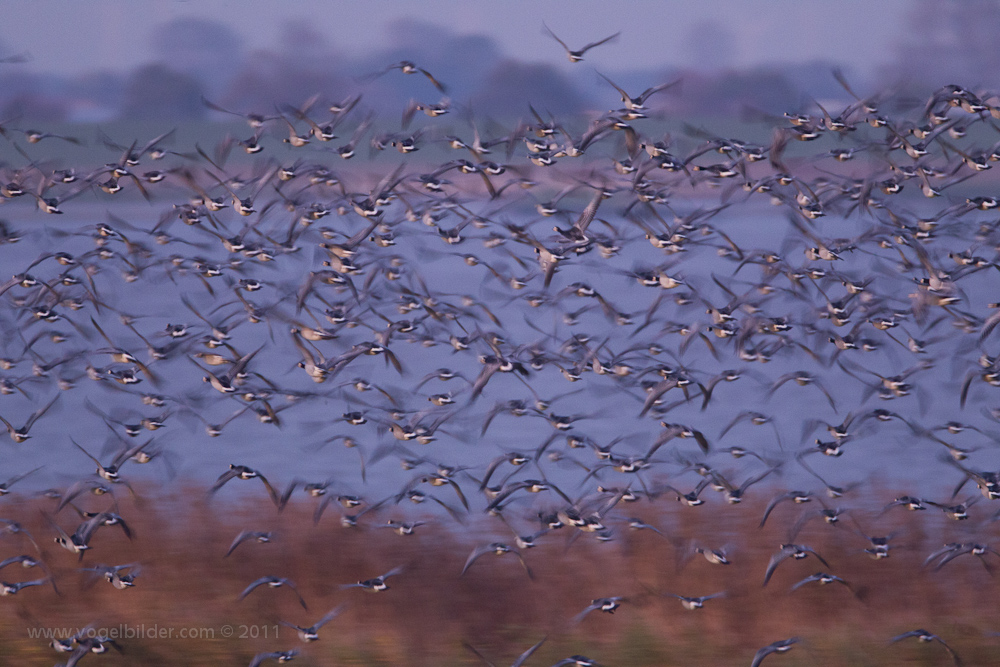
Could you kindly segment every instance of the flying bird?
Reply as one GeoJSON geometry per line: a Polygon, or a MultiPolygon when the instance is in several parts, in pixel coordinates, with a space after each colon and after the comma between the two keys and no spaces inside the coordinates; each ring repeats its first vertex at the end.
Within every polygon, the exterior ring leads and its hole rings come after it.
{"type": "Polygon", "coordinates": [[[561,40],[548,26],[543,23],[546,32],[562,46],[566,53],[570,62],[574,63],[582,61],[585,53],[591,49],[616,39],[621,33],[619,32],[595,42],[590,43],[578,50],[573,50],[568,47],[566,43],[561,40]]]}

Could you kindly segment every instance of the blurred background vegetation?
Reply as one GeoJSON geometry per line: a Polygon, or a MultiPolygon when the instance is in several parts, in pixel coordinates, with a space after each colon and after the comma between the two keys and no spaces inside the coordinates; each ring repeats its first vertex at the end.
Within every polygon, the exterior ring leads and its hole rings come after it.
{"type": "MultiPolygon", "coordinates": [[[[710,16],[692,26],[683,41],[688,64],[679,65],[650,59],[625,67],[603,68],[598,50],[588,57],[586,65],[568,67],[558,45],[540,32],[541,17],[525,17],[525,28],[537,42],[552,41],[551,59],[533,62],[508,53],[493,34],[463,32],[442,22],[423,22],[414,17],[399,18],[377,28],[369,49],[344,50],[336,33],[346,27],[292,18],[282,25],[277,43],[264,47],[247,44],[228,18],[175,17],[155,29],[146,50],[153,55],[148,62],[117,68],[42,70],[32,65],[32,51],[17,53],[3,43],[13,24],[0,37],[0,111],[0,121],[21,117],[32,122],[80,123],[119,120],[159,120],[175,122],[226,118],[202,105],[203,96],[229,109],[267,113],[278,103],[300,104],[318,92],[333,98],[363,92],[366,105],[374,109],[400,109],[413,97],[430,104],[426,80],[394,74],[371,79],[389,65],[406,59],[417,63],[447,85],[452,101],[484,115],[504,119],[528,115],[527,103],[559,115],[611,108],[617,95],[592,69],[599,68],[627,90],[641,90],[655,83],[682,77],[684,94],[659,96],[652,100],[656,112],[688,116],[740,116],[803,110],[815,101],[851,100],[830,74],[833,67],[842,67],[859,94],[892,89],[900,98],[920,105],[928,93],[952,82],[969,87],[1000,88],[1000,50],[995,48],[995,37],[1000,31],[1000,4],[987,0],[922,0],[906,4],[904,16],[885,16],[883,4],[871,6],[871,21],[898,27],[880,50],[883,60],[862,65],[837,62],[836,56],[804,59],[793,51],[762,64],[760,59],[745,59],[735,45],[738,29],[710,16]]],[[[788,31],[824,32],[822,15],[811,25],[788,25],[788,31]]],[[[100,49],[128,49],[130,44],[100,45],[100,49]]],[[[621,22],[609,16],[609,33],[621,22]]],[[[585,38],[568,34],[563,37],[573,43],[585,38]]],[[[842,35],[848,44],[858,36],[842,35]]],[[[774,51],[782,45],[762,45],[774,51]]]]}

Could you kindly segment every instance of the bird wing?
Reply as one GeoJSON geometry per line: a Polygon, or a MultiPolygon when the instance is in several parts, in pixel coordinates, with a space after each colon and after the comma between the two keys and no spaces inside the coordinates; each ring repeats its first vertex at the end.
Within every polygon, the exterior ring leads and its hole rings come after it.
{"type": "Polygon", "coordinates": [[[643,104],[647,98],[656,93],[670,88],[680,83],[682,79],[678,79],[674,81],[654,86],[647,89],[637,97],[637,101],[641,104],[643,104]]]}
{"type": "Polygon", "coordinates": [[[819,554],[813,549],[807,547],[807,551],[811,553],[824,564],[827,568],[831,567],[827,561],[819,554]]]}
{"type": "Polygon", "coordinates": [[[778,565],[788,558],[790,554],[789,550],[782,549],[779,553],[775,554],[770,560],[766,571],[763,586],[766,586],[778,565]]]}
{"type": "Polygon", "coordinates": [[[958,655],[944,640],[939,637],[935,636],[935,639],[944,646],[955,663],[956,667],[962,667],[962,662],[958,655]]]}
{"type": "Polygon", "coordinates": [[[530,580],[534,581],[534,575],[532,571],[523,557],[523,556],[519,551],[515,549],[511,549],[510,552],[514,554],[518,559],[521,564],[525,570],[530,580]]]}
{"type": "Polygon", "coordinates": [[[770,514],[779,503],[784,500],[791,497],[789,493],[784,493],[771,500],[767,507],[759,525],[760,529],[764,526],[770,514]]]}
{"type": "Polygon", "coordinates": [[[809,576],[793,585],[790,590],[794,591],[803,586],[814,581],[818,581],[822,575],[818,574],[814,574],[809,576]]]}
{"type": "Polygon", "coordinates": [[[511,667],[521,667],[526,660],[547,640],[547,636],[545,636],[537,643],[522,653],[514,663],[512,663],[511,667]]]}
{"type": "Polygon", "coordinates": [[[249,539],[253,538],[252,532],[248,530],[243,530],[236,537],[227,551],[224,557],[228,557],[238,546],[249,539]]]}
{"type": "Polygon", "coordinates": [[[470,554],[460,574],[461,577],[470,568],[472,564],[482,556],[492,551],[492,547],[488,546],[481,546],[474,549],[470,554]]]}
{"type": "Polygon", "coordinates": [[[273,652],[267,653],[262,653],[255,655],[248,667],[257,667],[266,660],[275,659],[281,654],[273,652]]]}
{"type": "Polygon", "coordinates": [[[98,467],[103,468],[103,466],[99,460],[94,457],[81,446],[77,443],[70,437],[71,442],[81,451],[89,458],[96,463],[98,467]]]}
{"type": "Polygon", "coordinates": [[[274,577],[269,576],[265,576],[260,578],[252,583],[245,589],[241,593],[238,597],[238,601],[243,599],[258,586],[270,583],[274,581],[274,577]]]}
{"type": "Polygon", "coordinates": [[[572,623],[576,624],[582,621],[590,612],[600,608],[601,605],[597,604],[592,604],[587,607],[581,612],[573,618],[572,623]]]}
{"type": "Polygon", "coordinates": [[[282,583],[287,586],[294,591],[303,609],[308,609],[307,605],[305,601],[299,592],[297,587],[292,580],[288,579],[281,579],[282,583]]]}
{"type": "Polygon", "coordinates": [[[47,405],[32,414],[27,421],[23,429],[26,433],[38,419],[46,413],[59,398],[60,394],[57,394],[47,405]]]}
{"type": "Polygon", "coordinates": [[[330,611],[313,626],[313,630],[317,630],[340,614],[346,608],[346,604],[341,604],[330,611]]]}
{"type": "Polygon", "coordinates": [[[262,474],[258,473],[257,477],[265,486],[273,503],[274,503],[276,507],[281,507],[281,501],[275,489],[270,483],[262,474]]]}
{"type": "Polygon", "coordinates": [[[590,43],[584,46],[579,52],[581,55],[590,49],[608,42],[618,37],[622,33],[618,32],[614,34],[595,42],[590,43]]]}
{"type": "Polygon", "coordinates": [[[973,549],[973,545],[961,545],[960,547],[950,550],[950,554],[948,551],[943,552],[943,557],[937,565],[935,566],[934,571],[938,571],[947,563],[961,555],[971,553],[973,549]]]}
{"type": "Polygon", "coordinates": [[[707,439],[701,431],[696,430],[692,429],[693,436],[701,449],[702,449],[703,453],[708,453],[710,449],[710,445],[707,439]]]}
{"type": "Polygon", "coordinates": [[[600,76],[617,90],[621,96],[623,103],[630,99],[627,93],[620,87],[604,75],[598,72],[599,76],[600,76]]]}
{"type": "Polygon", "coordinates": [[[493,375],[497,372],[500,364],[494,363],[490,363],[485,365],[483,369],[475,381],[472,390],[470,397],[470,402],[476,398],[477,398],[493,375]]]}
{"type": "Polygon", "coordinates": [[[597,188],[594,196],[574,224],[574,227],[581,233],[585,233],[587,228],[594,219],[597,211],[604,198],[604,193],[602,188],[597,188]]]}
{"type": "Polygon", "coordinates": [[[467,511],[471,508],[470,507],[466,497],[457,483],[453,480],[449,479],[448,482],[450,486],[454,489],[460,501],[467,511]]]}
{"type": "Polygon", "coordinates": [[[221,475],[220,476],[210,490],[210,494],[217,491],[226,483],[240,474],[236,469],[231,469],[221,475]]]}
{"type": "Polygon", "coordinates": [[[764,658],[772,653],[776,650],[773,646],[768,646],[762,648],[758,650],[754,657],[750,667],[758,667],[764,658]]]}
{"type": "Polygon", "coordinates": [[[555,34],[548,26],[543,23],[543,26],[549,35],[553,38],[570,54],[570,48],[557,36],[555,34]]]}
{"type": "Polygon", "coordinates": [[[227,379],[231,382],[239,374],[243,372],[247,365],[262,348],[264,347],[262,346],[256,350],[245,355],[238,360],[226,374],[227,379]]]}

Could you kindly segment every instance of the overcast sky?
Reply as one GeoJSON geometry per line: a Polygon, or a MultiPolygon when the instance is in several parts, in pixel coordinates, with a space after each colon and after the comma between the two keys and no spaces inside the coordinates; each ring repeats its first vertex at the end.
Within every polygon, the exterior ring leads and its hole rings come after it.
{"type": "Polygon", "coordinates": [[[422,0],[418,2],[317,0],[36,0],[8,5],[0,31],[0,56],[28,51],[33,59],[27,66],[34,71],[67,74],[102,68],[124,70],[152,60],[151,38],[157,26],[184,16],[222,21],[245,39],[248,48],[274,48],[286,22],[305,19],[340,50],[357,52],[387,46],[385,24],[406,17],[443,26],[461,34],[484,34],[492,37],[507,54],[529,61],[562,62],[569,65],[559,46],[542,31],[543,22],[575,48],[621,30],[619,41],[588,53],[587,62],[611,70],[651,67],[734,64],[750,65],[819,59],[832,61],[861,73],[885,63],[906,24],[904,16],[909,0],[841,0],[833,4],[796,0],[632,0],[614,3],[603,0],[552,1],[548,0],[422,0]]]}

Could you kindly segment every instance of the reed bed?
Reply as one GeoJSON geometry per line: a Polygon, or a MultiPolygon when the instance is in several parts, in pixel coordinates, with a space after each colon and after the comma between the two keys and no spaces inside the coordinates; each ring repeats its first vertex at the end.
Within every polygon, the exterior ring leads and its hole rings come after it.
{"type": "MultiPolygon", "coordinates": [[[[922,626],[946,639],[968,665],[993,665],[1000,649],[996,579],[975,556],[962,556],[938,571],[922,564],[929,553],[950,541],[968,541],[969,524],[985,519],[988,508],[976,505],[969,523],[896,508],[878,516],[886,497],[855,497],[850,505],[879,511],[858,510],[835,526],[812,520],[794,540],[814,548],[850,586],[809,584],[791,593],[792,584],[826,568],[813,557],[781,563],[767,587],[762,586],[765,569],[799,514],[812,506],[780,505],[762,530],[758,526],[768,494],[764,488],[741,504],[728,506],[713,498],[696,509],[669,502],[621,504],[606,517],[616,533],[609,543],[567,527],[548,533],[523,554],[535,577],[531,581],[515,557],[485,555],[459,577],[471,549],[493,541],[511,542],[512,534],[500,521],[482,513],[460,525],[447,517],[399,506],[368,513],[355,528],[342,527],[334,507],[314,526],[314,501],[291,502],[280,514],[263,499],[249,496],[210,503],[200,489],[122,499],[121,512],[135,532],[131,542],[117,527],[100,528],[82,562],[53,543],[54,531],[42,514],[54,512],[56,502],[45,498],[4,499],[1,512],[33,534],[60,590],[36,586],[0,600],[0,661],[4,664],[51,664],[56,655],[37,629],[82,627],[159,630],[199,629],[200,638],[121,637],[123,652],[85,657],[86,664],[129,665],[247,665],[258,652],[300,649],[296,664],[406,665],[481,664],[463,641],[502,665],[547,635],[548,640],[526,664],[549,665],[577,653],[607,665],[748,664],[757,649],[778,639],[799,636],[803,642],[785,656],[768,659],[787,665],[946,664],[951,661],[941,645],[910,641],[889,645],[891,637],[922,626]],[[142,566],[134,588],[119,591],[95,574],[79,568],[137,562],[142,566]],[[308,626],[342,602],[346,609],[320,631],[320,640],[305,645],[284,622],[308,626]],[[246,585],[267,574],[293,579],[309,607],[304,611],[291,591],[263,586],[237,601],[246,585]],[[869,558],[854,520],[874,534],[894,535],[889,559],[869,558]],[[388,580],[390,590],[378,594],[341,586],[378,576],[401,564],[405,572],[388,580]],[[693,544],[728,548],[732,564],[724,567],[688,553],[693,544]],[[242,529],[275,531],[272,543],[247,542],[223,558],[235,535],[242,529]],[[577,624],[572,621],[595,597],[625,597],[615,614],[592,611],[577,624]],[[707,601],[703,609],[688,612],[672,594],[695,596],[724,591],[728,596],[707,601]],[[426,520],[412,535],[401,536],[383,526],[389,517],[426,520]],[[638,516],[664,533],[628,529],[624,517],[638,516]]],[[[34,553],[28,538],[9,534],[0,539],[0,556],[34,553]]],[[[12,566],[1,572],[4,581],[34,579],[41,575],[12,566]]],[[[55,520],[66,529],[73,527],[68,507],[55,520]]],[[[977,538],[996,529],[979,525],[977,538]]]]}

